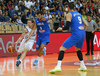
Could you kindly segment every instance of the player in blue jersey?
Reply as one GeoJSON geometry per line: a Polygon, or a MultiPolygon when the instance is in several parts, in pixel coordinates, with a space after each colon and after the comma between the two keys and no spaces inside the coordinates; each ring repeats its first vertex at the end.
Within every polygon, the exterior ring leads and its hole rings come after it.
{"type": "MultiPolygon", "coordinates": [[[[50,32],[49,25],[47,21],[49,20],[43,16],[43,12],[42,11],[38,11],[37,14],[37,18],[35,20],[35,24],[37,28],[37,38],[36,45],[36,49],[38,52],[37,58],[34,62],[33,65],[37,65],[38,63],[38,61],[42,54],[42,52],[44,56],[45,54],[46,47],[45,49],[45,47],[50,41],[49,42],[50,32]]],[[[31,32],[29,37],[31,36],[34,31],[34,28],[32,32],[31,32]]],[[[29,39],[30,38],[28,38],[28,39],[29,39]]],[[[27,41],[27,40],[26,39],[26,41],[27,41]]]]}
{"type": "Polygon", "coordinates": [[[66,17],[66,26],[62,27],[64,28],[59,27],[57,30],[58,31],[60,31],[68,29],[70,25],[71,31],[71,36],[64,42],[60,48],[60,50],[58,58],[58,63],[56,67],[55,68],[55,69],[49,71],[50,73],[61,72],[61,66],[62,60],[64,56],[64,51],[68,49],[74,45],[75,47],[75,49],[77,53],[77,55],[80,61],[80,68],[78,70],[82,71],[87,70],[87,69],[84,63],[82,53],[81,51],[83,44],[85,36],[85,32],[84,29],[83,24],[86,26],[85,29],[86,30],[88,26],[88,25],[84,18],[81,17],[83,16],[79,13],[74,11],[74,2],[73,4],[72,2],[68,4],[68,10],[69,12],[66,17]]]}

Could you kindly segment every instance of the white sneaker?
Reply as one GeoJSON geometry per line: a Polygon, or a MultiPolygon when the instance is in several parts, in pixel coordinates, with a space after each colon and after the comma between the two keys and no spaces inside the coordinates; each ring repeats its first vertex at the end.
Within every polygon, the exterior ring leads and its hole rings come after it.
{"type": "Polygon", "coordinates": [[[60,66],[56,66],[55,69],[49,71],[49,73],[55,74],[53,73],[57,72],[61,72],[61,67],[60,66]]]}
{"type": "Polygon", "coordinates": [[[85,65],[80,65],[80,69],[79,67],[78,71],[86,71],[87,69],[85,65]]]}

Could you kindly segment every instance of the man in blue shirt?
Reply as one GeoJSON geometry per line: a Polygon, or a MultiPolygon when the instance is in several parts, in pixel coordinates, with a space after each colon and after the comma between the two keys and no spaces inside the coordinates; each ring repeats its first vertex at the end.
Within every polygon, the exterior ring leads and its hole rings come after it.
{"type": "Polygon", "coordinates": [[[87,69],[84,63],[82,53],[81,51],[83,44],[85,36],[85,33],[83,24],[86,25],[85,30],[86,30],[88,25],[84,18],[81,17],[83,16],[79,13],[74,11],[74,6],[75,8],[74,3],[70,2],[68,5],[68,10],[69,12],[66,16],[66,25],[62,28],[60,27],[56,30],[59,31],[60,31],[68,29],[70,25],[71,31],[71,36],[67,39],[66,40],[62,45],[60,48],[60,50],[58,58],[58,63],[56,67],[55,68],[55,69],[49,71],[50,73],[61,72],[61,66],[62,60],[64,56],[64,51],[68,49],[74,45],[75,47],[75,49],[77,53],[77,57],[79,58],[80,62],[80,68],[77,70],[82,71],[88,70],[87,69]]]}
{"type": "MultiPolygon", "coordinates": [[[[49,38],[50,36],[50,32],[49,25],[47,21],[49,20],[43,16],[43,12],[42,11],[38,11],[37,14],[37,18],[35,20],[34,26],[38,27],[37,28],[37,38],[36,45],[36,49],[38,53],[37,55],[37,59],[34,61],[33,65],[37,65],[38,63],[38,61],[42,54],[42,52],[45,57],[46,53],[46,51],[45,53],[46,47],[45,46],[50,42],[49,38]]],[[[35,27],[31,32],[27,40],[25,41],[27,42],[32,34],[34,33],[34,31],[35,27]]]]}

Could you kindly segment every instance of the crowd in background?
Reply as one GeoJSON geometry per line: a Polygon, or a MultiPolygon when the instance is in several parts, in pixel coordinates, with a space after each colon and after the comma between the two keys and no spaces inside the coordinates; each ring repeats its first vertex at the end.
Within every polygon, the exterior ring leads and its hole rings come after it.
{"type": "Polygon", "coordinates": [[[51,32],[54,32],[55,31],[54,28],[55,30],[54,26],[58,25],[62,27],[66,24],[66,14],[68,13],[68,9],[67,6],[68,2],[74,2],[75,6],[75,11],[77,11],[82,14],[82,15],[87,21],[87,16],[86,16],[89,12],[92,15],[94,22],[95,20],[99,28],[100,26],[100,1],[98,0],[0,0],[0,24],[9,23],[9,22],[21,24],[27,24],[27,20],[30,18],[31,18],[35,19],[36,17],[36,12],[39,10],[43,11],[45,17],[46,16],[49,20],[49,24],[51,32]]]}

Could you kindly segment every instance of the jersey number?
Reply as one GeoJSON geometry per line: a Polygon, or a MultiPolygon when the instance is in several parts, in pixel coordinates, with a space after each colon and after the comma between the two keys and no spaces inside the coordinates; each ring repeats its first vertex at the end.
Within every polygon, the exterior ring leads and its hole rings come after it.
{"type": "Polygon", "coordinates": [[[78,16],[79,24],[82,24],[82,21],[80,16],[78,16]]]}

